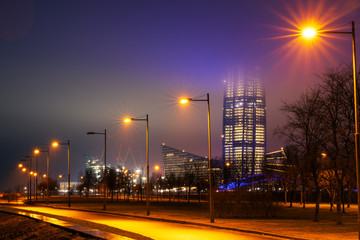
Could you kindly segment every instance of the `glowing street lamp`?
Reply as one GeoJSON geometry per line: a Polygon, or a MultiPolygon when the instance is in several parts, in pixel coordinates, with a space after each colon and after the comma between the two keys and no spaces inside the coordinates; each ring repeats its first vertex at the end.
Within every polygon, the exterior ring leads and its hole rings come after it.
{"type": "MultiPolygon", "coordinates": [[[[355,126],[355,149],[356,163],[357,185],[357,190],[358,188],[357,195],[358,203],[360,203],[360,175],[359,177],[360,170],[360,166],[359,162],[360,156],[359,145],[360,141],[359,136],[358,113],[357,98],[357,91],[358,85],[356,77],[356,58],[355,35],[355,23],[356,22],[352,21],[352,31],[331,31],[321,30],[321,33],[326,34],[351,34],[352,36],[352,48],[353,70],[353,75],[354,97],[354,104],[355,126]]],[[[303,30],[303,36],[315,36],[317,32],[314,28],[311,32],[308,27],[307,30],[303,30]]],[[[358,224],[359,240],[360,238],[360,204],[358,204],[358,224]]],[[[309,39],[312,37],[306,37],[309,39]]]]}
{"type": "MultiPolygon", "coordinates": [[[[30,176],[30,179],[32,175],[34,178],[34,186],[35,196],[37,196],[37,191],[36,189],[37,183],[36,179],[37,181],[36,175],[37,177],[37,173],[33,171],[31,171],[29,172],[30,176]]],[[[35,198],[37,201],[37,197],[35,198]]]]}
{"type": "MultiPolygon", "coordinates": [[[[64,183],[63,187],[64,193],[64,197],[66,194],[66,179],[64,179],[64,183]]],[[[62,174],[59,174],[60,188],[61,191],[61,183],[63,176],[62,174]]]]}
{"type": "Polygon", "coordinates": [[[129,117],[124,119],[124,123],[128,124],[132,122],[133,121],[146,121],[146,162],[147,160],[146,166],[146,170],[147,174],[146,178],[147,183],[146,184],[146,203],[147,215],[150,215],[150,211],[149,194],[149,190],[150,186],[149,181],[149,125],[149,120],[148,115],[147,113],[145,118],[129,118],[129,117]]]}
{"type": "Polygon", "coordinates": [[[28,199],[30,203],[31,201],[31,176],[33,173],[31,169],[31,160],[32,160],[31,156],[25,156],[25,158],[20,160],[20,161],[25,162],[27,162],[27,167],[25,167],[23,163],[18,164],[18,167],[21,168],[22,172],[26,173],[29,169],[28,176],[28,183],[27,181],[28,189],[28,199]]]}
{"type": "MultiPolygon", "coordinates": [[[[40,152],[40,150],[39,149],[35,149],[34,152],[33,152],[36,157],[36,165],[35,169],[37,173],[38,171],[38,155],[40,152]]],[[[37,187],[38,181],[36,177],[35,180],[35,198],[37,202],[37,190],[36,185],[37,187]]]]}
{"type": "MultiPolygon", "coordinates": [[[[71,198],[70,193],[71,195],[70,186],[70,141],[68,140],[65,142],[60,143],[56,141],[54,141],[51,145],[56,148],[57,147],[61,145],[67,145],[68,151],[68,207],[71,207],[71,198]]],[[[64,192],[65,194],[65,191],[64,192]]]]}
{"type": "MultiPolygon", "coordinates": [[[[156,177],[157,187],[156,188],[157,192],[156,196],[157,194],[157,203],[158,201],[158,195],[159,183],[159,179],[160,178],[156,177]]],[[[157,173],[160,169],[160,166],[159,165],[155,165],[154,168],[154,169],[157,173]]]]}
{"type": "Polygon", "coordinates": [[[103,206],[103,210],[106,210],[106,203],[107,185],[106,172],[107,168],[106,163],[106,143],[107,135],[106,130],[105,128],[104,132],[87,132],[87,135],[95,135],[97,134],[104,135],[104,171],[103,175],[104,179],[104,193],[103,206]]]}
{"type": "Polygon", "coordinates": [[[310,39],[314,38],[317,34],[317,32],[315,28],[311,27],[307,27],[305,28],[304,28],[302,32],[302,36],[306,39],[310,39]]]}
{"type": "Polygon", "coordinates": [[[133,120],[130,118],[125,118],[124,121],[125,123],[129,123],[133,120]]]}
{"type": "Polygon", "coordinates": [[[181,98],[179,102],[182,104],[186,104],[191,100],[188,98],[182,98],[182,100],[181,98]]]}
{"type": "Polygon", "coordinates": [[[210,102],[209,93],[207,93],[207,97],[206,99],[202,99],[184,98],[180,99],[180,104],[186,104],[190,102],[191,101],[203,101],[207,102],[207,107],[208,127],[208,139],[209,157],[209,195],[210,215],[210,222],[213,223],[214,223],[214,210],[213,191],[212,168],[211,149],[211,137],[210,118],[210,102]]]}
{"type": "MultiPolygon", "coordinates": [[[[49,148],[46,150],[42,150],[36,149],[35,148],[34,153],[37,157],[37,161],[38,159],[38,155],[42,152],[46,152],[47,154],[47,174],[45,174],[43,175],[44,179],[46,176],[47,180],[47,203],[49,204],[50,191],[49,186],[50,179],[49,178],[49,148]]],[[[36,171],[38,171],[37,166],[37,162],[36,165],[36,171]]]]}

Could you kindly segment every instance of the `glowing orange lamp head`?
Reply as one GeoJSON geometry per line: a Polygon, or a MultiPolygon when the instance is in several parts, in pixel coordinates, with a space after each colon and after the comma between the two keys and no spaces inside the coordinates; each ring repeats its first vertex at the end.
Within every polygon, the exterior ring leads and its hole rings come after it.
{"type": "Polygon", "coordinates": [[[18,166],[20,168],[24,167],[22,166],[24,165],[20,163],[18,166]]]}
{"type": "Polygon", "coordinates": [[[54,147],[58,147],[59,145],[59,143],[55,141],[55,142],[52,143],[53,148],[54,147]]]}
{"type": "Polygon", "coordinates": [[[160,168],[157,164],[154,168],[155,170],[159,170],[160,168]]]}
{"type": "Polygon", "coordinates": [[[35,153],[36,155],[40,153],[40,150],[39,149],[35,149],[34,151],[34,155],[35,153]]]}
{"type": "Polygon", "coordinates": [[[188,98],[181,98],[179,101],[180,104],[186,104],[191,100],[188,98]]]}
{"type": "Polygon", "coordinates": [[[317,33],[316,29],[312,27],[308,27],[304,28],[302,32],[302,36],[306,39],[311,39],[315,37],[317,33]]]}
{"type": "Polygon", "coordinates": [[[27,169],[26,168],[22,168],[22,171],[25,172],[26,172],[27,169]]]}
{"type": "Polygon", "coordinates": [[[131,123],[132,120],[133,119],[128,117],[124,119],[124,123],[128,123],[126,124],[131,123]]]}

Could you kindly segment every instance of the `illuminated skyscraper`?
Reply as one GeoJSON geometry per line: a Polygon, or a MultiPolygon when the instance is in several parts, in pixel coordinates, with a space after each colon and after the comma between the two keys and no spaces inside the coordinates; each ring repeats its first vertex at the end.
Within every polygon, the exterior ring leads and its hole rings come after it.
{"type": "Polygon", "coordinates": [[[223,113],[223,157],[224,161],[230,164],[232,175],[237,178],[241,178],[262,173],[265,160],[266,144],[266,110],[264,89],[257,70],[250,72],[240,70],[230,73],[225,82],[224,104],[223,113]]]}

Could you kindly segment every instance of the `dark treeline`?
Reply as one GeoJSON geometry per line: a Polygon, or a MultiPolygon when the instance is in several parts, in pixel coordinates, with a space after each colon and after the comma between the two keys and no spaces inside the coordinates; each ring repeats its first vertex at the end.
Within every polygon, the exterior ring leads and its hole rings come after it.
{"type": "MultiPolygon", "coordinates": [[[[108,168],[105,177],[108,178],[104,181],[103,173],[96,178],[95,170],[87,168],[84,175],[81,180],[81,184],[77,188],[80,194],[84,194],[87,197],[92,194],[103,192],[105,182],[106,182],[108,194],[112,201],[115,196],[117,201],[122,197],[127,200],[133,199],[137,198],[141,202],[146,194],[146,178],[140,174],[127,169],[120,170],[115,168],[108,168]]],[[[152,198],[161,199],[166,198],[170,201],[175,198],[179,201],[183,197],[188,201],[194,198],[195,193],[199,202],[201,201],[203,193],[206,193],[208,188],[208,183],[207,178],[203,175],[198,173],[196,169],[189,168],[182,175],[171,172],[164,174],[155,171],[150,178],[150,188],[149,190],[152,198]]]]}
{"type": "Polygon", "coordinates": [[[342,214],[345,210],[345,194],[349,196],[356,187],[355,144],[354,134],[355,130],[354,117],[354,93],[352,67],[339,67],[319,76],[321,81],[301,95],[297,100],[291,103],[283,102],[281,110],[286,115],[286,123],[275,131],[275,134],[286,140],[287,145],[284,149],[287,156],[286,168],[282,176],[282,180],[285,190],[290,192],[290,202],[296,192],[301,192],[301,200],[305,207],[305,197],[307,192],[313,192],[316,204],[314,221],[319,221],[319,205],[321,198],[321,191],[327,191],[330,197],[330,211],[336,204],[337,218],[337,223],[342,225],[342,214]]]}

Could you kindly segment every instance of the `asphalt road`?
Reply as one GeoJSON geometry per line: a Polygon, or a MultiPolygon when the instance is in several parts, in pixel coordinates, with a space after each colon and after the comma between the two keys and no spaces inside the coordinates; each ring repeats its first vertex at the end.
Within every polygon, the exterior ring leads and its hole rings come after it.
{"type": "Polygon", "coordinates": [[[277,239],[277,238],[260,235],[244,233],[234,231],[218,229],[207,227],[184,224],[155,221],[143,219],[119,216],[101,213],[87,212],[74,210],[58,209],[45,207],[21,206],[16,206],[17,209],[22,210],[35,211],[40,213],[44,213],[58,216],[69,217],[76,219],[89,221],[90,222],[101,224],[142,235],[146,237],[158,240],[178,240],[182,239],[190,240],[194,239],[199,240],[203,239],[210,240],[229,239],[233,240],[237,239],[242,240],[277,239]]]}

